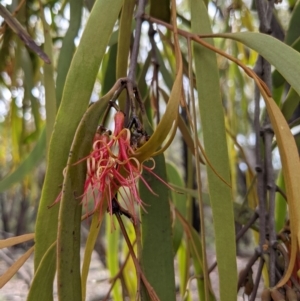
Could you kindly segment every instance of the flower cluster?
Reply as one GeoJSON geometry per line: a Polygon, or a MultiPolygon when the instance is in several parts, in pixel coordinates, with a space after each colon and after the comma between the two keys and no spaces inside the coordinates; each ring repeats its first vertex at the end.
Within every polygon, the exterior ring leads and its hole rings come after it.
{"type": "Polygon", "coordinates": [[[114,214],[113,201],[115,196],[121,187],[123,187],[122,193],[119,194],[123,200],[129,216],[132,217],[133,221],[137,223],[137,218],[135,212],[135,204],[144,205],[140,198],[137,186],[137,182],[141,179],[150,191],[154,193],[142,176],[143,167],[152,172],[153,168],[145,167],[133,156],[134,150],[131,144],[131,131],[123,126],[125,118],[123,112],[117,112],[114,117],[115,127],[114,131],[112,135],[109,131],[101,130],[97,132],[94,139],[92,151],[87,159],[87,177],[84,188],[84,194],[86,198],[89,188],[92,192],[94,201],[94,209],[101,209],[106,198],[108,205],[108,210],[110,214],[114,214]]]}

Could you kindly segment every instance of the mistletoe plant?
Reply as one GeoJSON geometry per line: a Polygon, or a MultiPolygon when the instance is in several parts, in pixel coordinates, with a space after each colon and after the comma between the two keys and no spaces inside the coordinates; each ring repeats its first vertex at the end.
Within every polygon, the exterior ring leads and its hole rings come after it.
{"type": "MultiPolygon", "coordinates": [[[[300,95],[300,57],[297,44],[290,46],[271,36],[274,1],[256,1],[261,32],[212,33],[206,0],[191,0],[189,4],[189,20],[180,14],[175,0],[151,0],[148,6],[145,0],[96,0],[90,13],[77,49],[72,56],[75,38],[80,26],[82,1],[70,0],[70,27],[64,39],[58,61],[56,86],[54,80],[51,30],[44,16],[43,4],[39,3],[45,39],[44,52],[40,49],[11,14],[1,4],[0,12],[7,24],[45,63],[43,71],[47,110],[46,130],[38,144],[47,147],[47,169],[36,221],[35,233],[7,239],[0,242],[1,248],[34,239],[34,245],[0,277],[0,287],[8,282],[34,251],[34,274],[27,300],[53,301],[55,283],[59,301],[81,301],[87,298],[87,280],[93,251],[105,216],[107,221],[107,265],[111,273],[111,285],[105,300],[112,294],[115,300],[121,300],[126,295],[131,300],[176,300],[174,260],[176,254],[179,266],[179,294],[186,300],[191,300],[189,283],[196,278],[198,299],[230,301],[237,299],[237,291],[243,287],[250,300],[255,300],[262,274],[265,286],[261,300],[282,300],[283,296],[294,296],[299,289],[300,210],[300,166],[297,146],[284,112],[277,104],[285,97],[283,88],[272,92],[271,75],[271,63],[276,69],[275,74],[283,84],[287,82],[294,94],[300,95]],[[256,167],[251,166],[231,129],[222,103],[217,55],[233,66],[244,80],[252,79],[256,86],[254,122],[256,167]],[[204,214],[205,193],[201,182],[204,164],[206,169],[209,204],[212,210],[216,252],[216,262],[208,268],[204,214]],[[254,254],[238,276],[236,264],[236,243],[250,227],[259,233],[254,254]],[[186,150],[186,185],[177,169],[165,162],[164,154],[173,141],[179,128],[186,150]],[[235,160],[228,151],[238,153],[247,166],[247,196],[253,196],[246,207],[235,202],[235,160]],[[247,61],[239,59],[214,44],[213,38],[232,40],[259,53],[255,69],[251,69],[247,61]],[[273,139],[275,135],[282,166],[281,184],[276,185],[272,161],[273,139]],[[198,200],[201,233],[199,235],[191,225],[191,195],[198,200]],[[151,50],[145,58],[141,55],[143,24],[148,24],[148,37],[151,50]],[[84,257],[80,258],[81,240],[81,226],[83,221],[90,226],[84,249],[84,257]],[[289,215],[275,215],[280,211],[275,203],[275,195],[280,192],[287,200],[283,206],[289,215]],[[219,294],[212,290],[209,274],[218,265],[219,294]],[[101,77],[101,97],[90,105],[90,98],[101,77]],[[265,101],[266,114],[260,114],[260,96],[265,101]],[[257,260],[260,265],[253,281],[252,267],[257,260]],[[234,222],[242,223],[242,230],[236,234],[234,222]],[[125,242],[120,256],[120,229],[125,242]],[[278,256],[284,257],[284,264],[279,267],[278,256]],[[152,76],[150,86],[145,79],[151,72],[152,76]],[[156,45],[157,35],[164,47],[156,45]],[[199,134],[199,124],[203,138],[203,147],[199,134]],[[284,179],[286,193],[282,192],[284,179]],[[191,261],[194,268],[190,276],[191,261]],[[113,114],[113,124],[108,122],[113,114]],[[162,106],[160,99],[167,103],[162,106]]],[[[8,176],[0,185],[10,182],[12,177],[8,176]]],[[[300,10],[299,1],[295,8],[295,16],[300,10]]]]}

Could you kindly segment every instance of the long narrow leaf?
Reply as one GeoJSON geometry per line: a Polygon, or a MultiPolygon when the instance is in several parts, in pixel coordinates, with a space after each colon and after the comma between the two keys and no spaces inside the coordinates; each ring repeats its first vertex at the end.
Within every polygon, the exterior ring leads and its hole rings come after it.
{"type": "Polygon", "coordinates": [[[147,142],[143,146],[139,148],[136,156],[139,161],[143,161],[151,156],[162,144],[171,130],[174,123],[178,117],[178,107],[180,103],[181,94],[182,86],[182,61],[181,58],[178,62],[178,73],[177,73],[166,109],[165,113],[153,134],[147,142]]]}
{"type": "Polygon", "coordinates": [[[92,253],[94,249],[96,241],[98,237],[99,231],[100,231],[104,215],[104,211],[100,212],[99,209],[93,216],[86,243],[82,267],[82,300],[85,301],[86,297],[86,287],[88,274],[91,261],[92,253]]]}
{"type": "MultiPolygon", "coordinates": [[[[187,213],[187,206],[186,202],[187,198],[184,194],[179,194],[179,193],[175,191],[171,191],[171,198],[173,203],[176,208],[182,215],[182,216],[186,217],[187,213]]],[[[179,172],[173,164],[167,163],[166,165],[167,171],[168,181],[173,184],[183,187],[184,184],[179,172]]],[[[176,218],[174,222],[173,220],[173,245],[174,253],[175,255],[180,245],[183,235],[183,229],[181,225],[177,219],[176,218]]]]}
{"type": "MultiPolygon", "coordinates": [[[[116,76],[118,78],[126,77],[127,75],[128,59],[130,47],[131,36],[132,18],[134,9],[136,2],[135,0],[124,0],[124,3],[121,16],[120,23],[118,43],[116,76]]],[[[126,94],[120,94],[119,101],[120,109],[124,111],[125,109],[126,94]]]]}
{"type": "Polygon", "coordinates": [[[45,253],[42,258],[41,263],[35,273],[28,296],[27,297],[27,301],[48,300],[53,299],[53,281],[52,270],[55,265],[56,257],[55,246],[56,248],[56,240],[49,248],[45,253]]]}
{"type": "MultiPolygon", "coordinates": [[[[49,147],[50,140],[52,133],[55,121],[56,113],[57,109],[56,104],[55,88],[54,75],[53,64],[48,65],[44,64],[43,71],[44,69],[44,81],[46,106],[46,129],[47,143],[47,147],[49,147]]],[[[44,10],[42,8],[41,13],[41,17],[43,25],[44,35],[45,40],[44,49],[51,61],[53,61],[52,56],[53,58],[52,51],[52,38],[50,32],[50,25],[46,22],[44,14],[44,10]]]]}
{"type": "Polygon", "coordinates": [[[34,250],[34,246],[33,246],[16,261],[14,263],[4,274],[0,276],[0,288],[2,288],[17,272],[23,265],[28,259],[34,250]]]}
{"type": "Polygon", "coordinates": [[[300,53],[295,50],[287,45],[276,39],[267,34],[246,32],[241,32],[239,33],[217,34],[216,33],[215,37],[220,37],[229,38],[241,42],[259,53],[277,69],[291,86],[295,89],[300,96],[300,65],[296,62],[300,62],[300,53]]]}
{"type": "Polygon", "coordinates": [[[56,91],[56,95],[57,107],[59,107],[63,92],[64,85],[71,62],[75,49],[75,45],[74,40],[76,37],[80,28],[82,11],[83,1],[81,0],[70,0],[70,20],[68,29],[64,38],[59,57],[57,67],[56,91]]]}
{"type": "MultiPolygon", "coordinates": [[[[106,258],[107,264],[108,270],[109,268],[111,278],[115,277],[118,273],[120,268],[119,265],[120,241],[120,229],[119,225],[115,216],[107,216],[106,221],[106,225],[107,247],[107,254],[106,258]],[[112,229],[112,223],[115,224],[112,229]]],[[[121,285],[120,279],[118,279],[112,290],[113,300],[122,301],[122,296],[121,285]]]]}
{"type": "MultiPolygon", "coordinates": [[[[154,289],[161,301],[168,301],[175,300],[175,283],[173,261],[172,233],[171,226],[171,216],[168,196],[168,192],[164,184],[158,180],[155,176],[150,174],[145,171],[144,175],[144,179],[158,196],[151,194],[146,186],[141,181],[140,186],[140,194],[141,198],[147,206],[147,212],[141,211],[142,239],[141,266],[147,279],[154,289]]],[[[162,154],[155,157],[156,168],[154,170],[157,175],[164,180],[166,180],[166,170],[164,157],[162,154]]],[[[142,300],[149,300],[145,291],[143,291],[142,300]]]]}
{"type": "MultiPolygon", "coordinates": [[[[230,176],[225,129],[224,116],[219,86],[219,80],[217,63],[215,54],[207,49],[199,45],[194,45],[194,53],[196,73],[198,96],[205,150],[210,162],[219,175],[229,183],[230,181],[230,176]]],[[[216,252],[218,264],[220,293],[220,300],[225,301],[229,301],[236,300],[236,285],[237,281],[236,262],[236,250],[235,239],[234,218],[232,202],[231,189],[210,169],[207,170],[210,199],[213,213],[214,226],[216,243],[216,252]],[[230,266],[230,273],[227,272],[230,266]]],[[[191,1],[191,16],[192,32],[199,34],[211,32],[211,28],[208,15],[207,10],[203,1],[191,1]]],[[[211,39],[209,43],[213,43],[211,39]]]]}
{"type": "MultiPolygon", "coordinates": [[[[58,206],[54,207],[49,210],[47,207],[53,203],[59,194],[61,185],[63,181],[62,171],[66,165],[69,151],[78,124],[88,105],[98,70],[102,59],[114,25],[122,5],[122,1],[118,0],[114,1],[114,5],[104,0],[98,0],[94,5],[81,39],[81,42],[73,58],[68,74],[60,107],[58,112],[54,131],[51,140],[49,149],[48,166],[38,213],[36,228],[35,271],[37,269],[45,253],[53,242],[56,240],[58,219],[58,206]]],[[[53,300],[52,294],[52,290],[45,294],[48,298],[43,301],[53,300]]],[[[55,270],[55,266],[52,266],[48,272],[54,278],[55,270]]]]}
{"type": "Polygon", "coordinates": [[[282,171],[284,178],[289,209],[290,226],[291,236],[291,244],[289,257],[290,257],[288,268],[284,276],[276,286],[279,287],[283,286],[289,279],[293,271],[298,251],[300,247],[300,211],[299,213],[300,187],[299,183],[300,181],[300,164],[297,146],[295,140],[285,119],[275,102],[263,88],[256,79],[256,83],[259,87],[266,104],[267,109],[276,137],[281,159],[282,167],[282,171]]]}
{"type": "MultiPolygon", "coordinates": [[[[91,106],[84,115],[79,125],[74,138],[65,172],[65,176],[63,184],[61,201],[59,213],[59,223],[57,241],[57,270],[58,292],[59,300],[81,300],[82,295],[81,288],[80,265],[80,240],[81,208],[80,201],[84,191],[84,185],[86,177],[86,162],[85,160],[80,163],[77,162],[88,155],[91,149],[94,136],[96,131],[100,116],[104,113],[105,109],[115,90],[113,89],[107,95],[91,106]]],[[[118,83],[115,87],[117,89],[118,83]]]]}
{"type": "Polygon", "coordinates": [[[26,234],[19,236],[14,237],[3,240],[0,240],[0,249],[10,247],[15,245],[18,244],[34,239],[34,235],[33,233],[31,234],[26,234]]]}

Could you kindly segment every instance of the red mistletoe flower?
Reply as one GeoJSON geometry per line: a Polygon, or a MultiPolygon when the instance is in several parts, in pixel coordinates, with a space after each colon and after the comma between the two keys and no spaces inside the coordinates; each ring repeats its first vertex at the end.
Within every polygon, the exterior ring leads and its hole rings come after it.
{"type": "MultiPolygon", "coordinates": [[[[98,209],[102,210],[105,198],[108,203],[108,210],[111,215],[114,214],[113,201],[117,191],[123,200],[129,216],[131,216],[135,224],[137,220],[135,210],[135,204],[143,206],[143,202],[140,198],[137,186],[138,181],[142,180],[149,190],[155,194],[151,188],[146,182],[142,176],[143,168],[156,175],[153,173],[154,163],[152,167],[146,167],[133,157],[134,150],[131,144],[131,134],[130,130],[124,127],[124,122],[125,118],[123,112],[117,112],[114,118],[115,128],[112,135],[107,131],[96,133],[93,144],[93,149],[87,159],[87,177],[84,188],[85,201],[87,198],[88,189],[92,190],[94,202],[94,210],[98,209]],[[121,192],[118,190],[123,187],[121,192]]],[[[87,200],[85,203],[87,207],[87,200]]]]}

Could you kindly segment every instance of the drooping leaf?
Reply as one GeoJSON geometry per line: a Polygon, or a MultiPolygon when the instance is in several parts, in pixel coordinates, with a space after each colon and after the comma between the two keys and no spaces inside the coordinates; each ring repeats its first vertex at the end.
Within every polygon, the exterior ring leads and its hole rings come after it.
{"type": "MultiPolygon", "coordinates": [[[[219,81],[218,68],[215,54],[202,46],[194,44],[194,58],[195,62],[198,97],[205,151],[210,162],[217,172],[228,184],[230,181],[230,174],[227,147],[224,116],[219,86],[219,81]]],[[[237,276],[236,269],[236,256],[234,218],[232,203],[231,189],[210,169],[207,170],[209,191],[214,223],[214,229],[216,244],[216,251],[220,283],[220,300],[225,301],[231,301],[236,299],[237,292],[236,291],[237,276]],[[231,273],[227,273],[229,265],[231,268],[231,273]]],[[[191,1],[191,16],[192,32],[199,34],[212,32],[207,11],[203,0],[191,1]]],[[[214,43],[210,38],[209,43],[214,43]]]]}
{"type": "Polygon", "coordinates": [[[285,39],[285,43],[288,45],[292,45],[300,36],[300,2],[298,1],[293,10],[289,24],[285,39]]]}
{"type": "MultiPolygon", "coordinates": [[[[295,140],[283,115],[274,101],[264,89],[256,79],[256,83],[259,87],[265,101],[267,109],[276,138],[280,154],[288,202],[290,216],[291,242],[290,259],[288,268],[286,273],[276,286],[281,287],[289,280],[290,276],[293,271],[297,253],[300,247],[300,241],[299,222],[300,218],[299,213],[300,186],[298,184],[300,180],[300,165],[298,152],[295,140]]],[[[299,84],[300,78],[300,65],[294,62],[300,62],[300,53],[283,43],[267,35],[256,33],[238,33],[236,34],[224,34],[223,37],[227,37],[241,42],[260,53],[263,57],[276,67],[279,72],[283,75],[286,80],[295,90],[300,95],[300,88],[299,84]]]]}
{"type": "Polygon", "coordinates": [[[249,47],[253,49],[263,56],[270,64],[274,65],[290,85],[294,88],[296,92],[300,95],[300,64],[296,64],[300,61],[300,53],[295,50],[282,42],[268,35],[260,33],[241,32],[239,33],[217,34],[216,33],[215,37],[220,37],[229,38],[241,42],[249,47]]]}
{"type": "Polygon", "coordinates": [[[86,159],[79,163],[78,162],[82,159],[87,157],[91,149],[93,140],[96,131],[100,116],[104,113],[109,101],[118,87],[118,84],[105,96],[91,106],[84,115],[76,131],[70,152],[64,178],[60,203],[59,216],[58,222],[59,222],[57,238],[57,269],[58,295],[61,300],[81,300],[82,295],[81,288],[80,263],[80,237],[81,215],[81,206],[80,201],[84,192],[84,185],[86,178],[86,159]]]}
{"type": "MultiPolygon", "coordinates": [[[[145,171],[143,174],[144,179],[157,195],[152,195],[142,181],[140,183],[140,197],[146,205],[147,212],[141,211],[142,248],[140,261],[142,269],[147,279],[154,289],[161,301],[175,300],[175,284],[173,260],[174,256],[172,242],[171,217],[168,194],[167,189],[163,183],[153,175],[145,171]]],[[[163,154],[155,157],[156,168],[154,170],[157,176],[166,181],[166,168],[163,154]]],[[[145,290],[142,290],[142,300],[150,300],[145,290]]]]}
{"type": "MultiPolygon", "coordinates": [[[[272,74],[272,79],[273,85],[276,89],[277,88],[283,85],[285,81],[284,77],[277,71],[279,70],[274,70],[274,72],[272,74]]],[[[299,37],[292,43],[294,44],[290,45],[292,48],[299,52],[300,52],[300,37],[299,37]]]]}
{"type": "Polygon", "coordinates": [[[300,164],[297,146],[295,140],[285,119],[275,102],[264,89],[256,79],[256,82],[265,101],[267,109],[273,129],[275,133],[277,143],[279,150],[282,166],[282,171],[284,178],[289,209],[290,226],[291,236],[291,245],[289,253],[290,261],[286,272],[282,279],[277,283],[276,287],[281,287],[288,281],[294,269],[294,265],[296,260],[298,250],[300,249],[300,233],[299,229],[300,213],[298,209],[299,207],[300,193],[300,187],[298,184],[300,180],[300,164]]]}
{"type": "Polygon", "coordinates": [[[178,65],[179,63],[179,68],[177,73],[166,109],[166,110],[159,123],[153,134],[147,142],[143,146],[139,148],[136,155],[135,155],[137,159],[141,162],[150,157],[151,157],[154,152],[157,151],[164,141],[174,125],[174,123],[178,117],[178,107],[180,102],[182,86],[182,60],[179,60],[178,65]]]}
{"type": "MultiPolygon", "coordinates": [[[[58,205],[50,209],[46,208],[53,203],[59,194],[61,185],[63,181],[62,171],[66,165],[69,151],[76,129],[82,116],[87,108],[90,98],[98,70],[116,20],[122,5],[122,0],[115,0],[113,6],[109,2],[102,0],[98,0],[95,4],[88,20],[79,45],[72,61],[67,77],[61,104],[58,112],[54,131],[50,143],[48,159],[48,166],[38,213],[36,227],[35,270],[37,270],[42,258],[52,243],[56,240],[58,219],[58,205]]],[[[52,266],[48,272],[54,279],[55,266],[52,266]]],[[[52,291],[46,294],[48,299],[44,299],[45,301],[52,300],[52,291]]]]}

